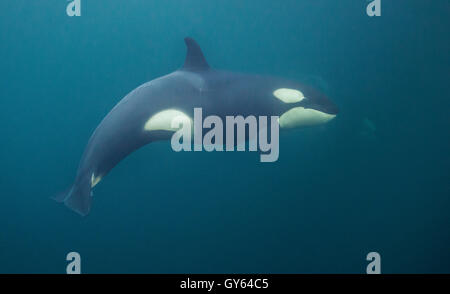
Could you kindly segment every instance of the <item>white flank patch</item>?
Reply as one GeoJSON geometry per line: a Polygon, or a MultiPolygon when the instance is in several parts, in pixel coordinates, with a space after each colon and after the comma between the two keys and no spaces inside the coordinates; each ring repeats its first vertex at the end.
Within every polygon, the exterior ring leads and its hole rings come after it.
{"type": "Polygon", "coordinates": [[[145,124],[144,129],[147,131],[163,130],[170,131],[177,131],[182,127],[176,128],[172,127],[172,121],[176,118],[177,121],[190,121],[192,126],[193,124],[191,118],[182,112],[178,110],[172,109],[168,109],[157,113],[151,117],[145,124]]]}

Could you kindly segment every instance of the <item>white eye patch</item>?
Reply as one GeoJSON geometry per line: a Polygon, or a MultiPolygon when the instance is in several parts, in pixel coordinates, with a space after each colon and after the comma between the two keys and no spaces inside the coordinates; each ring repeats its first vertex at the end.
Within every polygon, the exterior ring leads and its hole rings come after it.
{"type": "Polygon", "coordinates": [[[285,88],[276,89],[273,93],[274,96],[280,100],[285,103],[294,103],[302,101],[305,98],[302,92],[298,90],[285,88]]]}

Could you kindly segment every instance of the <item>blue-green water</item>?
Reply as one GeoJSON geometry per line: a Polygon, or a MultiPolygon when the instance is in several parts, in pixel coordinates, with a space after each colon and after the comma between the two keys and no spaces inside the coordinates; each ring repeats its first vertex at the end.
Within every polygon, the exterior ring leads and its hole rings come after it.
{"type": "Polygon", "coordinates": [[[225,1],[177,0],[82,0],[82,16],[67,17],[65,0],[29,1],[0,1],[0,121],[2,137],[0,148],[0,273],[65,273],[67,252],[78,251],[82,259],[83,273],[220,273],[266,272],[285,273],[365,273],[367,252],[376,251],[381,253],[383,273],[423,273],[450,272],[450,132],[449,99],[450,5],[448,0],[420,1],[382,1],[382,16],[370,18],[366,14],[367,0],[324,1],[229,0],[225,1]],[[313,85],[323,88],[340,109],[338,117],[326,126],[296,131],[280,137],[280,159],[273,164],[260,163],[257,153],[174,153],[168,143],[150,144],[122,161],[96,188],[91,214],[84,219],[48,198],[71,184],[87,140],[100,121],[123,96],[142,83],[173,71],[183,63],[185,53],[184,36],[192,36],[200,43],[210,64],[216,68],[309,80],[313,85]]]}

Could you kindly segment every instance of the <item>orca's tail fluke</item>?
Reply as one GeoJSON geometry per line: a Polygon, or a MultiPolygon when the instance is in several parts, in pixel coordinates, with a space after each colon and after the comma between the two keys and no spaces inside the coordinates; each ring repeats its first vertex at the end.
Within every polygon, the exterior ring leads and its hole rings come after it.
{"type": "Polygon", "coordinates": [[[86,216],[89,213],[91,205],[91,186],[89,181],[82,181],[82,183],[76,183],[69,188],[53,197],[51,198],[58,202],[63,203],[69,208],[82,216],[86,216]]]}

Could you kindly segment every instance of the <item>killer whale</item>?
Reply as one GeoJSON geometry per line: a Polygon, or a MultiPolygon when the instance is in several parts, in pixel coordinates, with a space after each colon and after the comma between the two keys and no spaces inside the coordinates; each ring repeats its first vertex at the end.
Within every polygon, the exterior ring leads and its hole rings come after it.
{"type": "Polygon", "coordinates": [[[228,116],[279,116],[280,129],[288,129],[325,123],[334,118],[339,110],[324,94],[310,86],[286,79],[267,76],[246,74],[217,70],[210,67],[196,41],[191,38],[184,38],[187,49],[184,65],[179,69],[167,75],[145,83],[129,93],[110,111],[93,132],[82,155],[73,185],[65,191],[53,197],[56,201],[64,203],[67,207],[84,216],[90,212],[92,197],[92,190],[110,170],[129,154],[141,147],[155,141],[168,140],[176,130],[171,127],[170,121],[175,116],[185,116],[192,119],[194,108],[201,107],[206,115],[214,115],[224,118],[228,116]]]}

